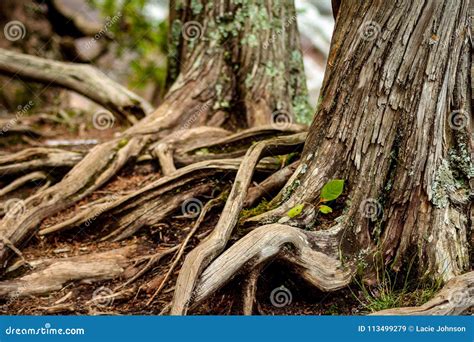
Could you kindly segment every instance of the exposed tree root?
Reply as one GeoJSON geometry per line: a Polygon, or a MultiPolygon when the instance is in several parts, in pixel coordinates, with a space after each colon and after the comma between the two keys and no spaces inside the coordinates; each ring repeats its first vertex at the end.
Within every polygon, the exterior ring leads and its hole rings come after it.
{"type": "Polygon", "coordinates": [[[304,141],[306,134],[302,133],[299,134],[276,138],[258,143],[249,148],[239,168],[231,191],[225,206],[218,222],[212,233],[206,239],[187,255],[177,280],[176,289],[170,314],[177,315],[185,314],[192,298],[192,293],[201,272],[224,248],[227,243],[234,228],[238,221],[238,216],[242,208],[256,165],[261,158],[268,155],[277,154],[284,154],[295,151],[304,141]]]}
{"type": "Polygon", "coordinates": [[[33,172],[31,173],[26,175],[15,180],[4,188],[0,189],[0,197],[4,196],[9,193],[21,187],[27,183],[32,181],[43,180],[47,179],[47,175],[42,172],[33,172]]]}
{"type": "Polygon", "coordinates": [[[89,254],[69,258],[37,260],[29,263],[34,267],[34,271],[19,278],[0,282],[0,296],[5,297],[17,297],[35,294],[44,294],[59,290],[68,282],[72,281],[85,280],[92,282],[115,278],[122,274],[126,268],[132,265],[134,257],[140,249],[139,245],[132,245],[126,247],[105,252],[89,254]]]}
{"type": "Polygon", "coordinates": [[[104,74],[90,65],[68,63],[50,60],[34,56],[18,53],[0,48],[0,73],[12,76],[44,83],[57,85],[77,92],[94,101],[132,123],[137,122],[137,118],[141,118],[153,110],[152,106],[145,100],[110,79],[104,74]]]}
{"type": "Polygon", "coordinates": [[[102,239],[104,240],[121,241],[135,234],[138,230],[144,226],[151,226],[158,223],[170,215],[179,208],[183,208],[188,200],[196,198],[212,191],[215,186],[214,182],[210,181],[194,186],[187,190],[176,193],[167,193],[161,195],[152,201],[148,201],[144,204],[138,207],[134,204],[130,212],[123,215],[115,222],[113,222],[114,231],[102,239]]]}
{"type": "Polygon", "coordinates": [[[278,136],[304,132],[308,128],[305,126],[294,124],[279,128],[269,125],[251,128],[219,139],[211,143],[202,141],[197,144],[191,145],[186,149],[182,149],[176,153],[175,160],[176,164],[181,165],[187,165],[206,160],[236,158],[244,156],[251,145],[258,141],[278,136]]]}
{"type": "Polygon", "coordinates": [[[36,147],[26,149],[19,152],[0,156],[0,176],[23,173],[31,171],[58,168],[70,168],[75,165],[83,158],[84,154],[80,152],[74,152],[53,148],[48,148],[36,147]]]}
{"type": "Polygon", "coordinates": [[[456,315],[460,315],[472,307],[474,307],[474,272],[471,271],[462,275],[452,278],[435,297],[426,303],[418,307],[406,307],[384,310],[373,313],[373,315],[456,315]]]}
{"type": "MultiPolygon", "coordinates": [[[[103,199],[90,205],[73,217],[56,225],[42,229],[38,234],[43,235],[71,228],[83,224],[92,219],[97,219],[101,216],[110,212],[113,215],[118,217],[123,216],[122,212],[131,212],[132,207],[138,209],[143,215],[143,209],[153,204],[159,197],[167,192],[177,189],[193,181],[216,175],[219,172],[220,173],[238,170],[241,160],[237,159],[231,159],[229,160],[214,160],[201,162],[181,168],[171,175],[163,177],[139,190],[123,196],[111,196],[107,199],[103,199]]],[[[257,166],[257,170],[264,171],[274,171],[277,166],[274,163],[261,161],[257,166]]]]}
{"type": "Polygon", "coordinates": [[[164,143],[161,143],[155,147],[152,151],[152,153],[159,161],[163,175],[167,176],[175,172],[176,168],[174,164],[173,153],[170,146],[169,145],[164,143]]]}
{"type": "Polygon", "coordinates": [[[256,300],[257,283],[262,269],[262,265],[256,267],[250,271],[248,276],[243,287],[243,315],[252,315],[253,311],[254,304],[256,300]]]}
{"type": "Polygon", "coordinates": [[[324,291],[333,291],[345,287],[350,283],[353,273],[353,265],[344,266],[338,258],[337,246],[342,228],[340,227],[334,228],[330,231],[323,231],[309,232],[289,226],[278,224],[272,224],[257,228],[238,241],[221,255],[205,269],[200,278],[193,294],[193,306],[199,304],[236,275],[244,268],[251,269],[269,260],[278,256],[294,264],[302,277],[318,288],[324,291]]]}
{"type": "Polygon", "coordinates": [[[131,284],[134,282],[155,266],[156,264],[160,262],[161,259],[170,254],[174,252],[180,248],[179,244],[178,246],[172,247],[159,252],[149,257],[149,259],[145,266],[141,269],[133,276],[124,283],[115,288],[115,290],[118,290],[131,284]]]}
{"type": "Polygon", "coordinates": [[[255,186],[250,188],[248,192],[247,197],[244,203],[244,207],[250,207],[254,205],[257,201],[266,195],[270,194],[273,192],[282,188],[294,172],[299,164],[298,161],[287,166],[276,172],[271,175],[261,183],[255,186]]]}
{"type": "Polygon", "coordinates": [[[221,203],[225,194],[221,194],[218,198],[213,199],[207,203],[202,209],[200,213],[198,218],[190,231],[187,235],[184,240],[180,245],[179,249],[170,267],[163,278],[160,274],[159,277],[163,279],[160,284],[147,303],[147,305],[151,304],[156,296],[158,295],[165,285],[183,255],[188,243],[193,236],[201,225],[205,218],[207,213],[214,207],[221,203]]]}

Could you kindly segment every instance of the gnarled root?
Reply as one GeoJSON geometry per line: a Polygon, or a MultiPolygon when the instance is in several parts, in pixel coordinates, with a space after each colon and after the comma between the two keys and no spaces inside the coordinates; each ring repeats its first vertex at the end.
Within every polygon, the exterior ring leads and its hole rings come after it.
{"type": "Polygon", "coordinates": [[[214,258],[224,249],[238,220],[238,216],[243,207],[243,203],[246,197],[248,188],[250,184],[255,168],[259,160],[267,155],[276,154],[283,154],[291,152],[301,146],[307,134],[302,133],[294,135],[276,138],[258,143],[249,148],[241,164],[228,199],[218,222],[212,233],[206,239],[187,255],[177,280],[176,289],[172,303],[171,314],[176,315],[185,314],[191,301],[194,288],[202,270],[211,263],[214,258]]]}
{"type": "Polygon", "coordinates": [[[50,169],[59,167],[66,168],[71,168],[79,162],[84,157],[83,153],[77,152],[73,152],[55,148],[50,148],[37,147],[25,149],[19,152],[0,156],[0,176],[15,174],[19,174],[30,171],[50,169]]]}
{"type": "Polygon", "coordinates": [[[193,306],[198,304],[208,297],[242,270],[246,268],[251,269],[270,259],[277,257],[283,258],[295,264],[302,277],[323,291],[333,291],[348,285],[351,280],[353,271],[351,267],[342,265],[341,261],[337,259],[337,252],[335,248],[341,228],[337,227],[331,231],[307,232],[297,228],[280,224],[271,224],[255,229],[241,239],[221,255],[205,269],[200,278],[193,294],[193,306]],[[329,255],[321,251],[328,251],[329,255]]]}

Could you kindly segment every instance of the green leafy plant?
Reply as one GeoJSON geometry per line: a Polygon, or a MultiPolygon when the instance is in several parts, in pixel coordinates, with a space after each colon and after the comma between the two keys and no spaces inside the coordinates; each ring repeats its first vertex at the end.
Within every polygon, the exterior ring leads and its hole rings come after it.
{"type": "MultiPolygon", "coordinates": [[[[344,188],[344,180],[337,179],[335,180],[331,180],[323,186],[318,204],[319,213],[320,212],[323,214],[328,214],[334,211],[330,206],[322,203],[326,203],[335,200],[340,197],[343,192],[344,188]]],[[[293,218],[301,214],[304,208],[304,204],[297,204],[287,212],[287,217],[293,218]]]]}
{"type": "Polygon", "coordinates": [[[324,185],[321,191],[320,198],[318,205],[319,211],[323,214],[328,214],[333,211],[331,207],[327,205],[321,203],[326,203],[335,200],[340,197],[343,192],[344,188],[344,180],[337,179],[335,180],[331,180],[324,185]]]}

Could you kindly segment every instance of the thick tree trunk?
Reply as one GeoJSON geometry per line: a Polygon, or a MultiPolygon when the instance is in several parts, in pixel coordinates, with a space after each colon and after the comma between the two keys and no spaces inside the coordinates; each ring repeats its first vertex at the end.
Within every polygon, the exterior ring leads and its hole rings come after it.
{"type": "MultiPolygon", "coordinates": [[[[420,275],[448,280],[470,267],[468,237],[471,230],[472,183],[474,169],[471,157],[473,151],[471,85],[472,46],[470,41],[469,0],[391,1],[348,1],[340,8],[322,93],[322,103],[312,124],[299,167],[287,188],[293,191],[291,198],[276,210],[258,219],[275,222],[291,208],[299,204],[306,204],[302,216],[316,207],[321,188],[328,180],[338,178],[346,180],[346,207],[337,220],[345,225],[346,231],[342,244],[345,255],[358,260],[373,256],[381,251],[385,262],[391,263],[395,270],[400,269],[411,256],[416,254],[420,275]]],[[[285,223],[295,226],[307,226],[307,222],[296,217],[285,223]]]]}

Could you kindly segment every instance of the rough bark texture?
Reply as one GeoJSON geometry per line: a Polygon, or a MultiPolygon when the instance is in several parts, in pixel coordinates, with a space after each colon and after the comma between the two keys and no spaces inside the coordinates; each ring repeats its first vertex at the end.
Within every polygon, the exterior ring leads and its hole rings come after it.
{"type": "MultiPolygon", "coordinates": [[[[286,189],[293,192],[290,199],[276,210],[259,218],[271,222],[280,219],[289,209],[300,203],[316,204],[322,185],[330,179],[340,178],[346,180],[346,208],[338,221],[344,223],[348,231],[343,246],[345,252],[363,260],[365,256],[381,251],[387,263],[393,262],[394,269],[399,269],[411,254],[417,254],[420,274],[449,279],[469,269],[468,234],[473,227],[470,215],[469,182],[474,176],[472,157],[472,113],[470,68],[472,61],[472,46],[469,37],[469,0],[452,1],[446,0],[382,2],[384,1],[348,1],[340,8],[322,92],[322,102],[311,127],[299,168],[286,189]]],[[[308,224],[297,218],[286,224],[301,226],[308,224]]],[[[305,205],[307,211],[313,205],[305,205]]]]}
{"type": "MultiPolygon", "coordinates": [[[[210,1],[206,2],[196,1],[191,4],[178,1],[171,14],[170,20],[171,30],[170,75],[177,75],[179,71],[196,68],[201,63],[212,63],[222,71],[215,83],[210,85],[211,90],[216,90],[219,100],[216,104],[227,117],[231,112],[245,113],[248,127],[276,122],[284,124],[294,120],[296,113],[307,117],[311,116],[311,110],[307,102],[307,92],[300,48],[300,43],[296,23],[296,12],[292,1],[279,2],[241,1],[232,0],[227,2],[210,1]],[[187,64],[183,60],[192,62],[187,64]]],[[[232,123],[236,125],[242,125],[243,119],[232,123]]]]}

